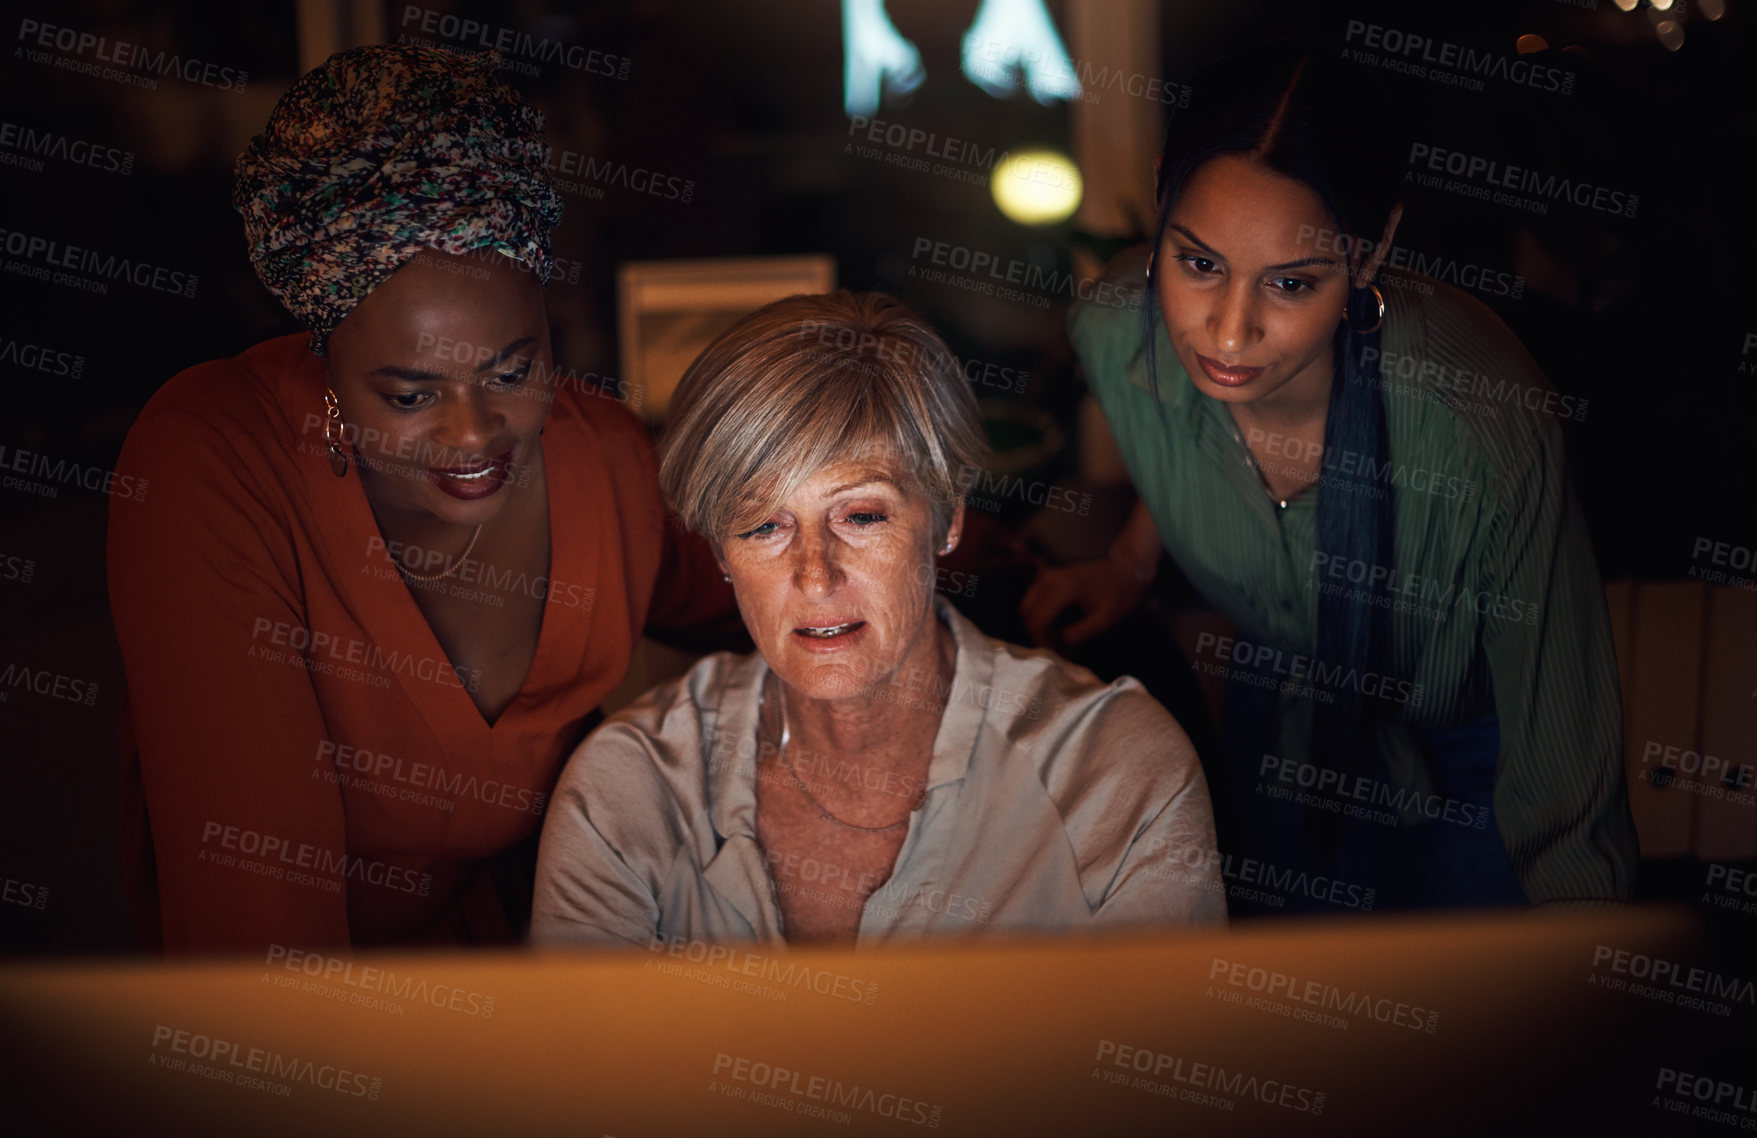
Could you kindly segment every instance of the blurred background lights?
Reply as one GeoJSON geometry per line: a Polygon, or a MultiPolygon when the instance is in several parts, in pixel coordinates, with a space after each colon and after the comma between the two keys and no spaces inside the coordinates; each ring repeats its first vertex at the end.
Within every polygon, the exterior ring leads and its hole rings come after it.
{"type": "MultiPolygon", "coordinates": [[[[961,44],[961,69],[966,78],[995,98],[1006,98],[1022,88],[1040,105],[1075,99],[1082,93],[1077,67],[1070,59],[1044,0],[982,0],[961,44]]],[[[902,100],[921,87],[927,76],[920,50],[898,30],[886,9],[886,0],[842,0],[844,110],[852,117],[871,117],[885,100],[902,100]]]]}
{"type": "Polygon", "coordinates": [[[1053,149],[1030,148],[1007,153],[996,165],[991,176],[991,191],[996,205],[1007,218],[1022,225],[1050,225],[1068,219],[1080,205],[1084,185],[1078,167],[1069,157],[1053,149]]]}
{"type": "MultiPolygon", "coordinates": [[[[1694,4],[1679,3],[1675,0],[1647,0],[1646,15],[1656,37],[1665,48],[1673,53],[1679,51],[1685,42],[1684,20],[1691,8],[1700,12],[1707,21],[1715,21],[1724,17],[1726,8],[1725,0],[1695,0],[1694,4]]],[[[1624,12],[1633,12],[1640,4],[1640,0],[1614,0],[1615,5],[1624,12]]],[[[1533,37],[1522,37],[1521,44],[1526,40],[1533,37]]],[[[1526,49],[1522,46],[1522,54],[1526,49]]]]}
{"type": "Polygon", "coordinates": [[[897,30],[885,9],[884,0],[843,0],[842,7],[844,62],[844,109],[849,116],[871,116],[879,107],[882,95],[898,98],[910,94],[922,84],[926,75],[918,49],[897,30]]]}
{"type": "Polygon", "coordinates": [[[1078,97],[1081,90],[1076,68],[1069,57],[1043,0],[984,0],[962,42],[962,71],[969,80],[997,98],[1007,97],[1023,82],[1024,88],[1039,105],[1078,97]]]}

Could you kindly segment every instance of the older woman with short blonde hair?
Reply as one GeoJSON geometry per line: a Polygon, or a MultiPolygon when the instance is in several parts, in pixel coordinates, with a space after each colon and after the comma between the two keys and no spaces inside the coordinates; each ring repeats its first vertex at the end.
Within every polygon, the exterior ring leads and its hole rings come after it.
{"type": "Polygon", "coordinates": [[[746,317],[711,344],[685,373],[672,402],[660,476],[665,496],[687,526],[712,541],[758,652],[715,655],[607,721],[573,754],[549,808],[540,852],[532,937],[540,943],[673,941],[856,942],[967,932],[1078,930],[1089,926],[1180,925],[1224,921],[1208,791],[1191,745],[1172,717],[1131,678],[1108,685],[1051,654],[993,642],[934,593],[935,559],[956,548],[964,522],[961,487],[986,456],[977,407],[954,357],[933,329],[890,296],[846,293],[781,300],[746,317]]]}

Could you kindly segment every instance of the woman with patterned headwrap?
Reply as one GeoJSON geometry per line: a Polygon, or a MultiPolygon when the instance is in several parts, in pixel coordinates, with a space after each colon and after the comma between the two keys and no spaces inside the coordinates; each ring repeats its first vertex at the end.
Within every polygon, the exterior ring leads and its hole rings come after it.
{"type": "Polygon", "coordinates": [[[729,633],[733,602],[710,555],[665,520],[647,435],[620,404],[556,380],[543,295],[560,203],[545,177],[541,117],[498,79],[496,59],[381,45],[341,53],[297,81],[237,163],[234,195],[260,279],[309,330],[179,373],[151,399],[126,441],[119,467],[149,489],[111,512],[108,584],[129,687],[122,718],[126,884],[144,940],[167,951],[292,950],[389,943],[490,943],[516,940],[529,903],[529,856],[550,789],[601,699],[621,680],[643,626],[729,633]]]}

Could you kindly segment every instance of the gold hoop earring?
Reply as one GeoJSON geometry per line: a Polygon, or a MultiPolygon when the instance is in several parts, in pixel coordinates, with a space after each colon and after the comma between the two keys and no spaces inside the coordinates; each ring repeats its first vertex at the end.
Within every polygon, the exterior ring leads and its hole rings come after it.
{"type": "MultiPolygon", "coordinates": [[[[1355,327],[1354,331],[1359,334],[1368,334],[1379,330],[1383,323],[1386,311],[1386,305],[1384,297],[1380,289],[1374,283],[1365,286],[1372,294],[1377,306],[1377,318],[1371,326],[1363,327],[1355,327]]],[[[1343,320],[1347,322],[1349,318],[1346,306],[1343,312],[1343,320]]]]}
{"type": "Polygon", "coordinates": [[[345,477],[348,466],[347,456],[340,445],[344,438],[343,424],[338,400],[332,388],[326,388],[324,397],[326,416],[324,433],[330,465],[333,473],[339,478],[345,477]]]}

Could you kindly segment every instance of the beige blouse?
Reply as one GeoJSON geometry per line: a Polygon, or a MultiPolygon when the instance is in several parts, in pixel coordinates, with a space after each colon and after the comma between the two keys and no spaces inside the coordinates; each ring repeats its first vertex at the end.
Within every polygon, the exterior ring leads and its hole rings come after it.
{"type": "MultiPolygon", "coordinates": [[[[863,903],[856,944],[944,935],[1078,931],[1099,927],[1224,924],[1225,912],[1208,790],[1193,748],[1174,718],[1131,677],[1108,684],[1051,654],[992,641],[942,599],[937,612],[956,640],[955,670],[928,772],[926,797],[912,815],[891,877],[863,903]]],[[[768,669],[761,656],[721,654],[704,659],[679,681],[661,686],[599,727],[572,755],[550,802],[538,862],[531,938],[538,944],[756,941],[779,945],[784,931],[773,879],[756,835],[760,699],[768,669]]],[[[789,866],[807,888],[854,890],[832,864],[789,866]]],[[[901,675],[879,693],[900,703],[933,694],[901,675]]],[[[788,752],[808,784],[813,774],[788,752]]]]}

